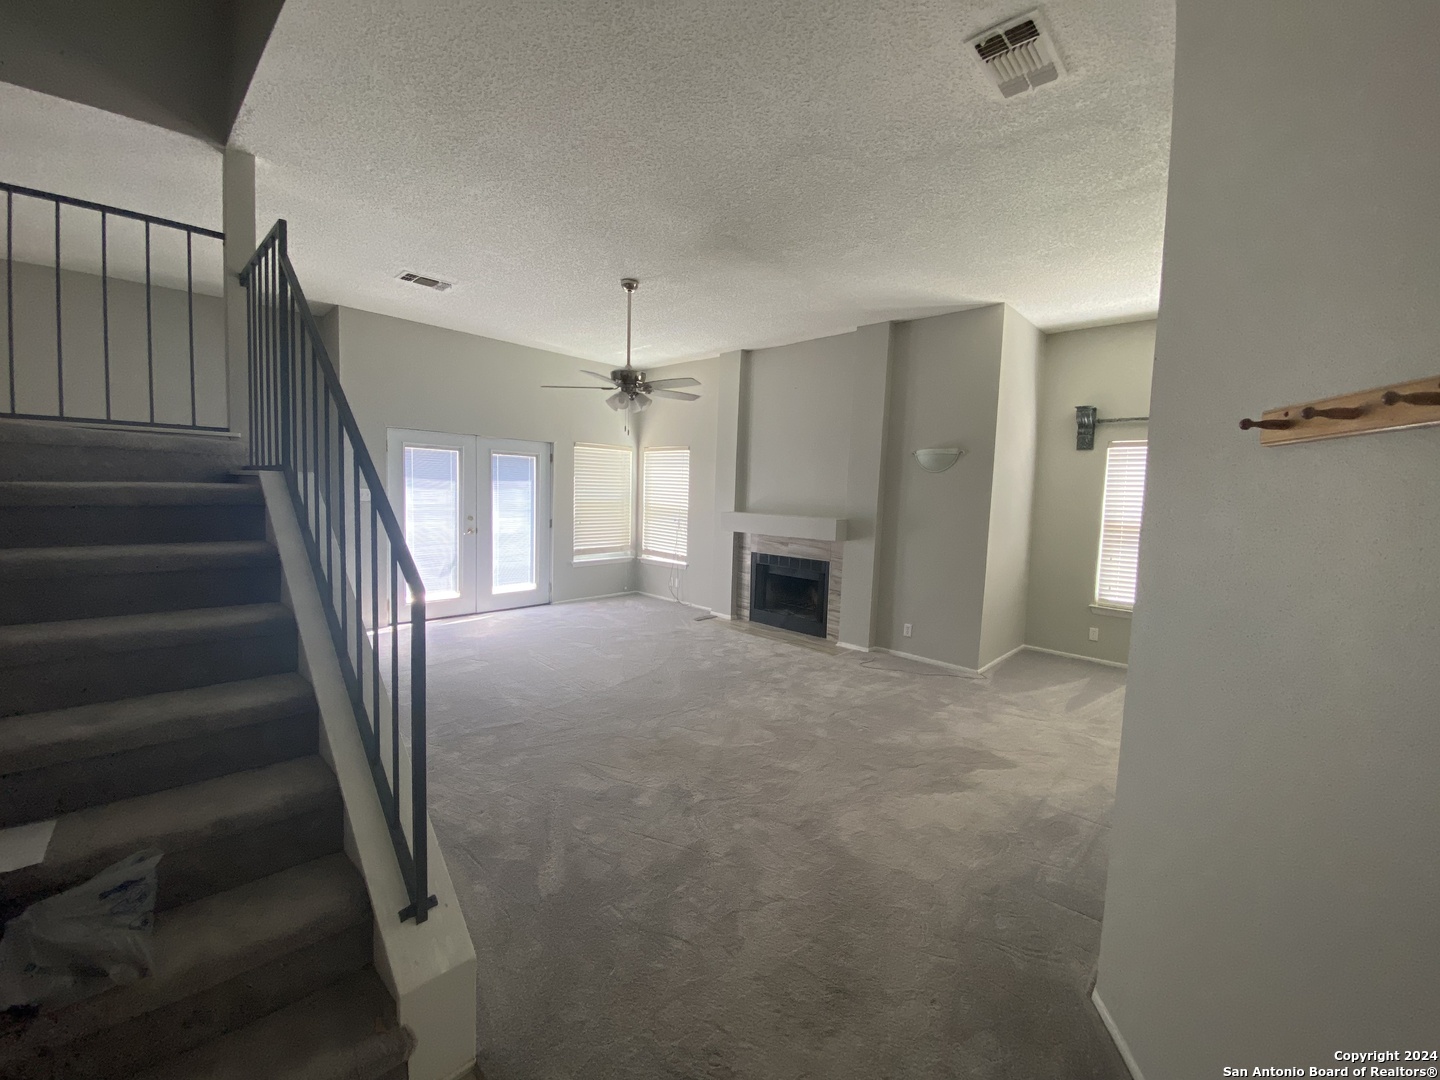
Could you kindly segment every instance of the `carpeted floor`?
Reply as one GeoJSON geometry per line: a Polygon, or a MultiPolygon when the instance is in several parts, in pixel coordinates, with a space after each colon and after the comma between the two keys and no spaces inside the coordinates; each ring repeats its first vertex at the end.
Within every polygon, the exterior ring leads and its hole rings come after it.
{"type": "Polygon", "coordinates": [[[1125,1070],[1087,999],[1098,943],[1124,682],[1122,671],[1023,652],[978,682],[885,656],[843,653],[718,620],[696,621],[693,609],[638,597],[544,607],[431,625],[429,637],[432,811],[478,952],[480,1064],[488,1080],[670,1077],[843,1080],[955,1077],[1026,1080],[1122,1080],[1125,1070]]]}

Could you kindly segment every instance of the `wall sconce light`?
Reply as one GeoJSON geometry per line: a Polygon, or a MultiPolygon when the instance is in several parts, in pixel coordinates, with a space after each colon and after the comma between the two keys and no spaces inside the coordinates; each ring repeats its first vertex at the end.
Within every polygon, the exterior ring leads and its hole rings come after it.
{"type": "Polygon", "coordinates": [[[954,465],[964,451],[958,448],[933,447],[915,450],[913,455],[921,468],[930,473],[939,473],[947,470],[954,465]]]}

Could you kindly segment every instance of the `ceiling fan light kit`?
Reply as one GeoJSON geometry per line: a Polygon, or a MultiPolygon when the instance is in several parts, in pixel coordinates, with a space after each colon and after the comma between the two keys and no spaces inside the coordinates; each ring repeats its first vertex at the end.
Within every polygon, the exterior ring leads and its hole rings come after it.
{"type": "Polygon", "coordinates": [[[599,372],[582,369],[582,373],[598,380],[607,386],[547,384],[541,388],[592,389],[610,389],[614,391],[606,400],[606,404],[614,411],[641,412],[650,406],[655,397],[697,401],[700,395],[675,389],[682,386],[701,386],[698,380],[688,377],[654,380],[647,379],[645,372],[634,368],[631,359],[633,294],[639,287],[639,279],[628,277],[621,280],[621,285],[627,295],[626,363],[624,367],[615,369],[606,375],[599,372]]]}

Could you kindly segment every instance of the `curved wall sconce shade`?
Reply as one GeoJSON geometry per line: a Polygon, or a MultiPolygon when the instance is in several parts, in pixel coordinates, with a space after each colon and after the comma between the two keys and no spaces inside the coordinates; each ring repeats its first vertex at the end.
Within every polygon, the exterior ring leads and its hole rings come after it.
{"type": "Polygon", "coordinates": [[[921,468],[928,472],[935,473],[943,472],[952,467],[963,453],[962,449],[950,447],[933,447],[920,449],[913,451],[913,455],[921,468]]]}

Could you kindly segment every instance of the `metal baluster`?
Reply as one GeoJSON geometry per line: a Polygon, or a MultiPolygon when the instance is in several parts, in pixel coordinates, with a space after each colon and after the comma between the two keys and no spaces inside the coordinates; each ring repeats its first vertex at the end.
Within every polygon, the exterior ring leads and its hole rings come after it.
{"type": "Polygon", "coordinates": [[[330,492],[330,427],[329,386],[326,382],[323,404],[324,422],[324,486],[325,530],[323,534],[317,533],[317,543],[323,535],[324,543],[325,569],[324,574],[327,586],[331,587],[330,599],[333,605],[333,581],[332,566],[333,546],[331,542],[332,520],[330,492]]]}
{"type": "Polygon", "coordinates": [[[371,491],[371,513],[370,517],[371,539],[371,660],[372,690],[371,697],[375,747],[375,762],[381,762],[380,741],[380,675],[378,603],[379,591],[378,562],[378,514],[375,503],[376,493],[371,491]]]}
{"type": "Polygon", "coordinates": [[[151,237],[151,223],[147,220],[144,224],[146,310],[148,400],[149,406],[149,422],[153,424],[155,419],[154,377],[153,360],[153,315],[152,292],[151,237]]]}
{"type": "Polygon", "coordinates": [[[348,642],[343,634],[348,627],[346,618],[347,610],[347,595],[349,591],[346,575],[347,544],[344,529],[346,525],[345,504],[345,439],[337,402],[336,435],[338,466],[337,486],[339,527],[335,538],[339,547],[339,621],[342,632],[342,640],[348,653],[348,642]]]}
{"type": "Polygon", "coordinates": [[[197,422],[195,358],[194,325],[192,232],[186,230],[188,327],[189,337],[189,360],[191,425],[195,426],[197,422]]]}
{"type": "Polygon", "coordinates": [[[15,369],[13,274],[13,192],[6,191],[6,214],[7,224],[6,257],[7,336],[8,340],[8,379],[10,406],[10,413],[19,412],[16,396],[15,369]]]}
{"type": "Polygon", "coordinates": [[[243,283],[245,288],[246,305],[247,353],[247,436],[249,444],[248,461],[253,465],[258,464],[255,451],[257,394],[256,383],[254,278],[252,265],[245,274],[243,283]]]}
{"type": "Polygon", "coordinates": [[[426,725],[425,674],[426,654],[424,601],[418,597],[412,608],[411,636],[411,748],[412,768],[411,787],[413,816],[412,839],[414,874],[413,893],[414,915],[417,925],[427,920],[428,832],[426,814],[426,725]]]}
{"type": "Polygon", "coordinates": [[[400,715],[399,706],[398,606],[399,600],[399,574],[393,548],[390,546],[390,575],[391,597],[390,613],[391,651],[391,669],[390,688],[391,694],[392,748],[391,790],[386,805],[387,818],[392,826],[398,828],[400,819],[399,788],[400,779],[399,736],[400,715]]]}
{"type": "Polygon", "coordinates": [[[103,365],[105,388],[105,415],[107,420],[112,419],[112,399],[108,329],[108,213],[101,211],[100,223],[101,227],[102,265],[102,335],[103,365]]]}
{"type": "MultiPolygon", "coordinates": [[[[363,708],[365,675],[364,665],[363,572],[362,547],[359,448],[358,444],[351,447],[354,467],[353,506],[355,538],[354,569],[356,584],[354,607],[356,658],[355,671],[361,703],[363,708]]],[[[367,741],[367,756],[374,762],[375,758],[371,745],[373,738],[367,741]]]]}
{"type": "MultiPolygon", "coordinates": [[[[320,468],[321,464],[320,443],[320,416],[319,412],[323,381],[318,366],[312,368],[313,393],[311,402],[312,414],[312,436],[313,442],[312,465],[315,477],[314,484],[314,534],[318,546],[320,533],[319,529],[320,513],[320,468]]],[[[312,341],[312,362],[314,358],[315,349],[312,341]]]]}
{"type": "Polygon", "coordinates": [[[54,245],[55,253],[55,299],[56,321],[57,371],[57,388],[58,414],[62,419],[65,415],[64,400],[63,350],[62,341],[62,301],[61,278],[61,204],[56,200],[55,207],[54,245]]]}
{"type": "Polygon", "coordinates": [[[297,349],[297,356],[299,387],[297,403],[297,413],[299,420],[298,439],[298,485],[302,498],[302,507],[308,507],[308,498],[310,481],[309,472],[309,450],[308,367],[305,352],[308,341],[308,335],[302,333],[299,338],[297,349]]]}

